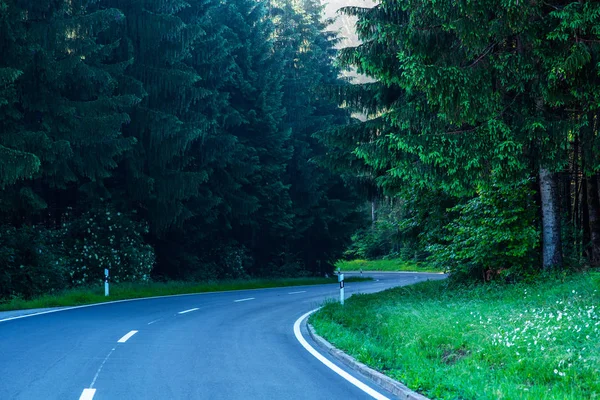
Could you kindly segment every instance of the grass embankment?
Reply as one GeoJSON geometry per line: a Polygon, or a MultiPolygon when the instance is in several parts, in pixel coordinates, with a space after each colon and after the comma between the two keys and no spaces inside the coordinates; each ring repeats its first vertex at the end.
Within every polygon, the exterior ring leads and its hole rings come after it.
{"type": "Polygon", "coordinates": [[[357,259],[359,260],[345,261],[340,261],[336,264],[336,268],[338,268],[342,271],[358,271],[361,269],[364,271],[395,271],[418,272],[444,272],[438,269],[432,268],[423,263],[418,263],[399,259],[379,260],[367,260],[357,259]]]}
{"type": "MultiPolygon", "coordinates": [[[[26,309],[81,305],[127,299],[152,297],[157,296],[240,290],[281,287],[337,283],[337,276],[329,278],[310,277],[306,278],[234,280],[228,281],[202,282],[166,282],[132,283],[110,284],[110,297],[104,297],[104,286],[71,289],[60,293],[45,295],[31,300],[15,299],[0,304],[0,311],[6,311],[26,309]]],[[[372,278],[349,277],[346,282],[366,281],[372,278]]]]}
{"type": "Polygon", "coordinates": [[[532,285],[521,284],[508,286],[487,285],[466,289],[449,289],[444,281],[433,281],[371,295],[353,295],[343,307],[337,304],[328,304],[310,320],[320,335],[361,361],[431,398],[438,399],[600,399],[600,273],[594,273],[567,278],[564,282],[554,279],[532,285]]]}

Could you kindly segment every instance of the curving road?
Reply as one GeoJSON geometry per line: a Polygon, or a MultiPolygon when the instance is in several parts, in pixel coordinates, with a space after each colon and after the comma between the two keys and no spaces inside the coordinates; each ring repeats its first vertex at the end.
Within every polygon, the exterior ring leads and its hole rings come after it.
{"type": "MultiPolygon", "coordinates": [[[[303,314],[317,307],[327,298],[339,298],[338,284],[325,285],[200,294],[129,301],[75,309],[18,319],[3,321],[0,313],[0,399],[78,399],[82,400],[123,399],[328,399],[367,399],[368,395],[334,373],[306,351],[299,343],[293,333],[294,322],[303,314]]],[[[444,275],[408,273],[374,273],[375,281],[346,284],[346,296],[359,292],[367,293],[429,279],[443,279],[444,275]]],[[[345,368],[340,367],[389,398],[393,397],[345,368]]]]}

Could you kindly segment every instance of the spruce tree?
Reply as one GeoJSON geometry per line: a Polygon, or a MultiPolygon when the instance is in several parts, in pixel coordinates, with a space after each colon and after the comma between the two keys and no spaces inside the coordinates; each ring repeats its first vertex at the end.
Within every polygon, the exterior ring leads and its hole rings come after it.
{"type": "Polygon", "coordinates": [[[283,90],[283,104],[286,110],[285,125],[291,132],[291,145],[294,153],[287,166],[287,179],[289,183],[294,215],[293,223],[294,229],[287,246],[290,259],[298,262],[311,273],[321,274],[331,271],[332,266],[348,243],[349,236],[356,224],[356,200],[353,190],[341,179],[316,162],[317,158],[322,157],[327,150],[313,135],[327,127],[347,124],[350,118],[348,110],[339,109],[322,88],[343,84],[339,77],[339,70],[333,66],[333,58],[336,54],[335,46],[337,39],[336,33],[326,30],[331,21],[322,19],[323,7],[319,2],[308,0],[303,2],[282,1],[276,14],[277,44],[287,63],[284,71],[283,90]]]}
{"type": "Polygon", "coordinates": [[[122,14],[116,9],[96,8],[93,1],[40,3],[30,2],[3,2],[3,59],[17,67],[11,72],[16,99],[7,103],[8,114],[3,120],[2,147],[13,150],[5,153],[24,164],[9,174],[11,182],[17,176],[31,178],[10,187],[2,193],[3,201],[11,212],[11,219],[33,222],[34,213],[51,205],[51,219],[58,220],[67,207],[107,194],[103,183],[112,173],[120,156],[131,148],[132,141],[121,136],[121,125],[129,120],[127,112],[138,100],[133,96],[119,93],[112,72],[117,66],[109,60],[110,53],[118,43],[118,38],[103,36],[111,26],[123,22],[122,14]]]}
{"type": "Polygon", "coordinates": [[[129,64],[119,79],[143,96],[142,102],[131,112],[131,121],[122,130],[126,137],[135,139],[136,145],[123,162],[119,176],[113,183],[120,199],[124,199],[128,208],[135,207],[149,221],[153,232],[159,235],[182,223],[193,215],[185,202],[198,193],[199,185],[207,179],[205,171],[195,171],[190,168],[193,158],[188,154],[192,144],[203,136],[205,127],[189,115],[204,96],[204,91],[197,85],[201,78],[188,64],[194,43],[204,33],[197,24],[184,22],[182,16],[189,4],[178,0],[168,1],[147,0],[139,2],[104,0],[104,5],[117,7],[123,12],[126,22],[120,32],[122,39],[113,56],[119,62],[129,64]]]}

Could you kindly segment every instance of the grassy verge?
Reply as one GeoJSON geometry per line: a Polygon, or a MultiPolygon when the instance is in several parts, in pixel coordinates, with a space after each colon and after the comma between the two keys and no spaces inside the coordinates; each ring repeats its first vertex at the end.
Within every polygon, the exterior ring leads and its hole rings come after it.
{"type": "Polygon", "coordinates": [[[425,264],[400,260],[402,259],[378,260],[365,260],[357,259],[359,260],[345,261],[340,261],[336,264],[336,268],[340,268],[341,271],[357,271],[361,269],[364,271],[396,271],[419,272],[443,272],[440,270],[429,267],[425,264]]]}
{"type": "MultiPolygon", "coordinates": [[[[161,283],[157,282],[143,283],[132,283],[112,284],[110,288],[111,294],[108,298],[104,296],[104,286],[71,289],[60,293],[45,295],[31,300],[15,299],[8,302],[0,303],[0,311],[80,305],[127,299],[169,295],[224,291],[235,290],[266,288],[337,283],[337,276],[329,278],[310,278],[270,279],[239,280],[208,282],[173,282],[161,283]]],[[[346,282],[366,281],[372,278],[349,277],[346,282]]]]}
{"type": "Polygon", "coordinates": [[[311,321],[320,335],[361,361],[433,399],[599,399],[600,393],[600,272],[570,277],[563,281],[554,278],[531,285],[520,284],[503,287],[488,285],[466,289],[449,289],[444,281],[433,281],[371,295],[354,295],[342,306],[332,303],[311,317],[311,321]]]}

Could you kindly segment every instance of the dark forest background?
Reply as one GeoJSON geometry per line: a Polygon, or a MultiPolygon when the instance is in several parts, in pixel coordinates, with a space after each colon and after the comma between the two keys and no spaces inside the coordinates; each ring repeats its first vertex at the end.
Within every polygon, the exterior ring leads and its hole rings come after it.
{"type": "Polygon", "coordinates": [[[337,34],[328,31],[319,1],[191,0],[1,0],[0,11],[0,297],[29,296],[67,287],[102,282],[104,268],[110,268],[113,282],[158,279],[202,280],[259,276],[322,275],[332,270],[360,220],[356,207],[358,196],[340,175],[331,172],[317,162],[328,150],[312,136],[317,131],[351,122],[350,114],[325,95],[323,87],[345,84],[333,62],[337,34]]]}
{"type": "Polygon", "coordinates": [[[101,283],[104,268],[110,268],[113,281],[204,280],[329,274],[338,258],[395,258],[431,264],[451,273],[458,282],[535,279],[549,271],[586,268],[600,264],[600,123],[600,2],[439,1],[383,0],[373,6],[342,8],[338,29],[356,24],[357,37],[345,48],[338,50],[339,36],[318,0],[0,0],[0,298],[28,297],[69,287],[101,283]],[[352,85],[341,72],[352,71],[365,77],[352,85]]]}

